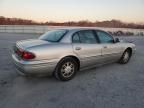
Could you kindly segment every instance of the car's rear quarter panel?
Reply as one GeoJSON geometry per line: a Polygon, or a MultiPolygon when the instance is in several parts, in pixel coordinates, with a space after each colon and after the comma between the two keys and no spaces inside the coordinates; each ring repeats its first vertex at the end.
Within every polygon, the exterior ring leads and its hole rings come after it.
{"type": "Polygon", "coordinates": [[[72,45],[68,43],[54,43],[56,44],[52,44],[39,46],[28,48],[27,50],[34,53],[36,55],[36,59],[35,57],[34,61],[49,60],[56,60],[58,61],[64,57],[69,55],[73,55],[73,52],[72,45]]]}

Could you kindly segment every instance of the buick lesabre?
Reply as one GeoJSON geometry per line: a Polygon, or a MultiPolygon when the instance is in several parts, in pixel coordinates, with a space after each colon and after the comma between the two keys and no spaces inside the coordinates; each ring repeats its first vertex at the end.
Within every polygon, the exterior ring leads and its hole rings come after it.
{"type": "Polygon", "coordinates": [[[136,49],[134,44],[125,42],[121,42],[118,38],[114,38],[108,33],[102,30],[93,29],[89,28],[67,28],[65,29],[57,29],[49,31],[41,36],[37,39],[32,39],[19,41],[14,45],[13,50],[12,57],[17,70],[21,73],[27,75],[38,74],[42,74],[53,75],[58,79],[63,81],[67,81],[73,78],[79,70],[87,69],[88,68],[99,65],[100,64],[104,64],[113,62],[117,62],[123,64],[127,64],[130,59],[132,55],[135,51],[136,49]]]}

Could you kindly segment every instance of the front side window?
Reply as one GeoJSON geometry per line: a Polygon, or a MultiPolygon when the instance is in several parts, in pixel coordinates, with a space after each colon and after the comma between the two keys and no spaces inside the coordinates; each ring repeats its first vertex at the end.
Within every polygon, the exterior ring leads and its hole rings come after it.
{"type": "Polygon", "coordinates": [[[107,33],[101,31],[97,31],[97,35],[101,43],[114,43],[113,37],[111,36],[107,33]]]}
{"type": "Polygon", "coordinates": [[[44,40],[51,42],[59,42],[61,38],[62,40],[63,36],[67,33],[67,30],[51,30],[53,31],[49,31],[41,36],[40,37],[39,39],[44,40]]]}
{"type": "Polygon", "coordinates": [[[73,43],[86,43],[90,44],[97,43],[97,41],[93,32],[94,31],[86,30],[82,30],[84,31],[80,31],[74,34],[73,39],[73,43]]]}

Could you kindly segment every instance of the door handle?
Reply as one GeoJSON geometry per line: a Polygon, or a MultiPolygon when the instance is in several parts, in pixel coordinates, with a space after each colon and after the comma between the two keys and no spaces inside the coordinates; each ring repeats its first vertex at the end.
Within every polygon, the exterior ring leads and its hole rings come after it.
{"type": "Polygon", "coordinates": [[[102,47],[105,48],[107,48],[107,46],[102,47]]]}
{"type": "Polygon", "coordinates": [[[75,50],[81,50],[81,47],[76,47],[75,50]]]}

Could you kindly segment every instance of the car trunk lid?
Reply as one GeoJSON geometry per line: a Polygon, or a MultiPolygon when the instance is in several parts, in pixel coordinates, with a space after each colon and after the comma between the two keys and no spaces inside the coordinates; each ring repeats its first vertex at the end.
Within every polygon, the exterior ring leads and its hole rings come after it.
{"type": "Polygon", "coordinates": [[[35,58],[35,55],[31,52],[28,51],[28,49],[36,46],[50,44],[50,42],[38,39],[30,39],[28,40],[24,40],[16,42],[16,43],[13,47],[13,52],[17,57],[19,59],[23,59],[21,58],[27,59],[31,59],[35,58]]]}
{"type": "Polygon", "coordinates": [[[25,50],[32,47],[46,44],[50,44],[51,42],[46,41],[38,39],[28,39],[30,40],[26,40],[18,41],[16,44],[16,46],[20,48],[25,50]]]}

